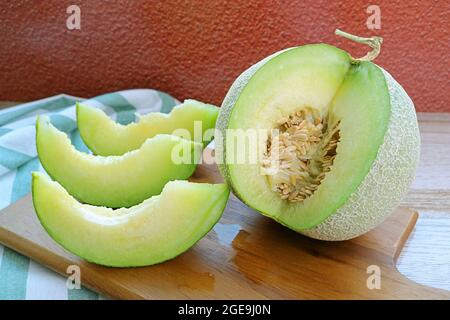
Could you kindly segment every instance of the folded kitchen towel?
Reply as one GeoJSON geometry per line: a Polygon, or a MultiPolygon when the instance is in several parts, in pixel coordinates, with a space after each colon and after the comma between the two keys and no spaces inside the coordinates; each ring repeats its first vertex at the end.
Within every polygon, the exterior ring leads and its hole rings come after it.
{"type": "MultiPolygon", "coordinates": [[[[145,114],[151,112],[158,112],[169,113],[175,105],[179,102],[168,94],[156,90],[146,89],[135,89],[105,94],[91,99],[84,99],[63,94],[52,97],[15,106],[11,108],[0,110],[0,209],[7,207],[30,192],[31,188],[31,171],[44,171],[38,160],[35,143],[35,126],[36,116],[44,114],[49,116],[53,124],[59,129],[67,133],[78,150],[90,152],[84,144],[77,129],[76,123],[75,102],[80,101],[87,105],[100,108],[119,123],[126,124],[135,120],[136,114],[145,114]]],[[[66,285],[66,279],[10,249],[0,245],[0,300],[5,299],[95,299],[102,298],[96,293],[84,288],[78,289],[68,289],[66,285]]]]}

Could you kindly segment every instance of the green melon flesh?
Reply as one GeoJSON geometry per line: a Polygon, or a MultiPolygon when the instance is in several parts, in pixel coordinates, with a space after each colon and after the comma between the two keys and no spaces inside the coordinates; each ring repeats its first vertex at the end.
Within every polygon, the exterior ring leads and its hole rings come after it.
{"type": "Polygon", "coordinates": [[[65,133],[59,131],[52,125],[47,117],[39,117],[36,126],[36,143],[39,158],[43,166],[50,176],[66,188],[69,193],[82,202],[90,204],[111,207],[129,207],[135,205],[152,196],[160,193],[166,183],[172,180],[186,179],[192,175],[201,156],[202,145],[179,137],[163,134],[147,140],[139,149],[131,151],[121,156],[110,156],[106,157],[90,155],[76,150],[65,133]],[[171,157],[183,155],[182,159],[171,157]],[[181,164],[179,160],[184,160],[181,164]]]}
{"type": "Polygon", "coordinates": [[[172,181],[167,184],[160,195],[154,196],[135,206],[128,209],[123,208],[115,210],[103,207],[97,207],[80,203],[70,196],[64,188],[41,173],[33,173],[32,183],[33,201],[36,213],[42,225],[53,239],[69,251],[91,262],[107,266],[122,267],[132,267],[156,264],[173,258],[190,248],[208,232],[220,218],[227,202],[229,192],[225,184],[214,184],[192,183],[185,181],[172,181]]]}
{"type": "Polygon", "coordinates": [[[212,139],[212,136],[206,136],[204,141],[202,136],[206,131],[215,127],[216,120],[218,113],[218,108],[215,106],[190,99],[192,100],[185,100],[183,104],[173,108],[169,114],[159,113],[150,113],[146,115],[140,116],[138,122],[126,125],[122,125],[113,121],[100,109],[94,108],[78,103],[76,108],[78,127],[82,138],[86,145],[91,149],[94,154],[103,156],[116,155],[121,155],[127,152],[138,148],[149,138],[153,137],[158,134],[172,134],[181,136],[187,139],[206,144],[212,139]],[[195,122],[198,122],[199,128],[197,135],[195,135],[194,128],[195,122]]]}
{"type": "MultiPolygon", "coordinates": [[[[354,61],[346,52],[329,45],[319,44],[294,48],[272,55],[244,72],[234,83],[223,102],[218,121],[218,128],[221,132],[221,139],[217,139],[217,155],[222,174],[237,196],[245,203],[266,215],[295,230],[315,238],[327,240],[343,240],[357,236],[376,226],[388,215],[408,189],[413,178],[419,155],[419,137],[416,118],[412,102],[400,86],[383,70],[371,62],[354,61]],[[294,203],[283,200],[270,188],[266,176],[260,174],[260,164],[233,164],[236,154],[228,145],[231,139],[227,137],[227,129],[270,129],[278,127],[276,121],[306,106],[319,110],[333,124],[340,121],[340,140],[332,168],[313,195],[302,202],[294,203]]],[[[265,151],[261,146],[259,153],[265,151]]]]}

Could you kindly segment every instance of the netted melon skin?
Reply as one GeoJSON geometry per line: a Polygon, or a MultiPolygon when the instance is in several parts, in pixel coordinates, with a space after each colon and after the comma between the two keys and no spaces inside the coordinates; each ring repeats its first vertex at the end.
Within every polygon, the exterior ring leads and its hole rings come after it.
{"type": "Polygon", "coordinates": [[[414,178],[420,155],[420,137],[417,119],[413,102],[398,82],[386,71],[380,68],[383,72],[388,86],[391,103],[391,119],[383,143],[380,147],[376,158],[369,172],[357,189],[349,198],[347,202],[334,213],[324,221],[312,229],[299,231],[303,234],[316,239],[334,241],[352,239],[372,229],[384,221],[388,216],[398,205],[403,196],[407,193],[414,178]]]}
{"type": "MultiPolygon", "coordinates": [[[[349,198],[347,202],[320,224],[310,229],[296,231],[309,237],[322,240],[337,241],[352,239],[367,232],[383,222],[399,203],[403,196],[407,193],[414,178],[420,155],[420,137],[415,109],[413,103],[401,85],[384,69],[380,68],[384,74],[391,100],[391,116],[387,131],[371,169],[357,189],[349,198]]],[[[234,105],[241,92],[255,72],[273,57],[289,49],[287,49],[276,53],[262,60],[242,73],[234,82],[223,101],[218,118],[216,127],[221,133],[216,140],[216,157],[219,169],[226,182],[237,197],[243,200],[234,187],[226,165],[225,150],[227,125],[234,105]]]]}

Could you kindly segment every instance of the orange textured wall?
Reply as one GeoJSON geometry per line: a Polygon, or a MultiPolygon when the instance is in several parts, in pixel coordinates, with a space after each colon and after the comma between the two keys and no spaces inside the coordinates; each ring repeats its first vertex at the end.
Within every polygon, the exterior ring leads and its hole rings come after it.
{"type": "Polygon", "coordinates": [[[115,1],[85,0],[60,0],[32,1],[3,1],[0,5],[0,100],[29,100],[63,92],[86,97],[121,89],[137,87],[150,87],[165,91],[180,99],[191,97],[219,104],[234,78],[247,67],[269,54],[283,48],[307,43],[326,42],[349,50],[354,56],[363,55],[367,49],[334,36],[333,32],[336,27],[357,34],[369,36],[377,33],[385,38],[381,55],[376,62],[387,69],[405,88],[413,99],[419,111],[450,111],[449,86],[449,40],[448,28],[450,12],[448,1],[425,1],[421,0],[401,1],[338,1],[316,0],[294,1],[227,1],[223,0],[195,1],[166,1],[122,0],[115,1]],[[382,28],[376,32],[367,29],[365,23],[368,16],[366,9],[370,3],[381,6],[382,28]],[[81,7],[81,30],[70,31],[66,28],[67,8],[72,3],[81,7]]]}

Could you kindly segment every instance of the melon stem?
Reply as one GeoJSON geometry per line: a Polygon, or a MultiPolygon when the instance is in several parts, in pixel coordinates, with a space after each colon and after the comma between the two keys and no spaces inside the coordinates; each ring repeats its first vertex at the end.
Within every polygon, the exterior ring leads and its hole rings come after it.
{"type": "Polygon", "coordinates": [[[346,38],[355,42],[365,44],[372,48],[373,50],[367,53],[364,57],[358,58],[352,58],[356,61],[371,61],[375,59],[379,54],[381,50],[381,45],[383,41],[382,37],[375,36],[368,38],[361,37],[347,33],[336,28],[335,33],[337,35],[346,38]]]}

